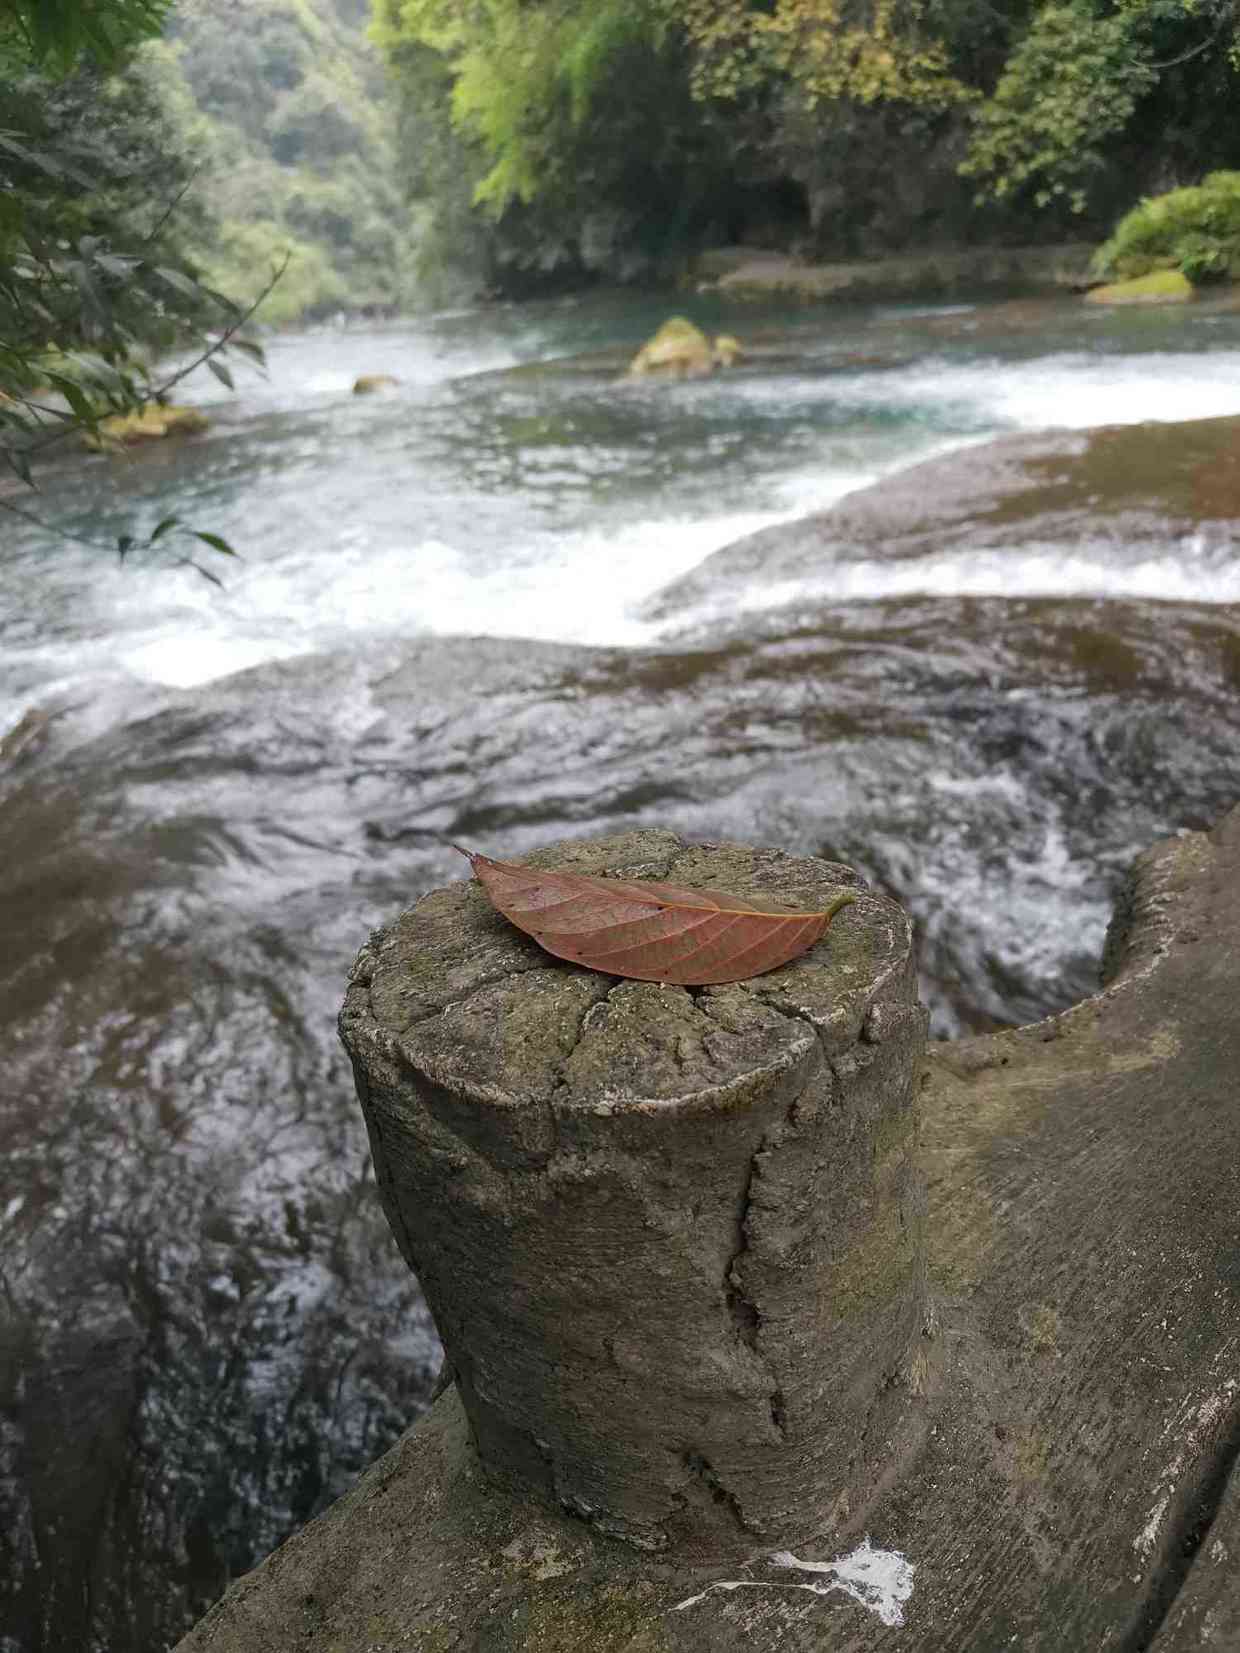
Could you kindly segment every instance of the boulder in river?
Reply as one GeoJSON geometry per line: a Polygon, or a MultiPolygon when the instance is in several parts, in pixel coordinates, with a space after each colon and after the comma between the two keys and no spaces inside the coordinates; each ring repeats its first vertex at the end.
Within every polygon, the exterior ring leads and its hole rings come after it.
{"type": "Polygon", "coordinates": [[[357,377],[353,386],[353,395],[364,395],[378,393],[399,387],[399,381],[395,376],[379,373],[377,374],[364,374],[357,377]]]}
{"type": "Polygon", "coordinates": [[[134,446],[176,435],[199,434],[210,426],[207,417],[196,407],[150,403],[132,414],[115,415],[100,421],[97,430],[85,432],[83,439],[86,446],[96,451],[112,446],[134,446]]]}
{"type": "Polygon", "coordinates": [[[713,357],[716,364],[721,367],[731,367],[744,353],[740,341],[731,334],[721,334],[716,336],[713,347],[713,357]]]}
{"type": "Polygon", "coordinates": [[[1142,304],[1185,303],[1194,297],[1194,287],[1179,269],[1156,270],[1143,276],[1094,288],[1084,295],[1088,302],[1102,304],[1142,304]]]}
{"type": "Polygon", "coordinates": [[[633,359],[629,369],[631,377],[659,373],[674,377],[694,377],[708,375],[718,366],[730,366],[742,352],[738,341],[729,335],[722,335],[712,343],[705,333],[684,317],[673,317],[664,323],[633,359]]]}
{"type": "Polygon", "coordinates": [[[56,713],[39,707],[29,709],[0,739],[0,769],[16,765],[37,753],[46,742],[49,730],[56,713]]]}

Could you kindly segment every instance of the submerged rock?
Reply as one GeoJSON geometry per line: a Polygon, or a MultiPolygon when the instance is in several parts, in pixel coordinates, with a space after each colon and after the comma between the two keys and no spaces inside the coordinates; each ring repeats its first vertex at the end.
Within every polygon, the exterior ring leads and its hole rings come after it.
{"type": "Polygon", "coordinates": [[[936,456],[839,500],[828,509],[736,540],[654,594],[641,611],[646,619],[678,623],[677,638],[717,644],[723,634],[784,634],[805,621],[810,583],[826,598],[847,590],[848,575],[860,564],[884,567],[894,592],[898,566],[960,555],[1011,558],[1014,566],[1042,546],[1067,546],[1076,557],[1114,559],[1117,544],[1134,570],[1168,555],[1197,558],[1206,576],[1228,568],[1240,513],[1240,486],[1231,457],[1240,438],[1240,417],[1174,423],[1148,423],[1006,435],[979,447],[936,456]],[[782,586],[796,612],[769,600],[782,586]],[[750,598],[756,590],[767,594],[756,609],[750,598]]]}
{"type": "Polygon", "coordinates": [[[353,395],[373,394],[398,387],[400,381],[391,374],[363,374],[356,379],[353,386],[353,395]]]}
{"type": "Polygon", "coordinates": [[[1194,295],[1193,285],[1178,268],[1155,271],[1143,276],[1105,285],[1091,290],[1084,295],[1088,302],[1102,304],[1136,304],[1181,303],[1191,300],[1194,295]]]}
{"type": "Polygon", "coordinates": [[[131,414],[113,416],[100,421],[97,431],[87,431],[83,437],[84,444],[95,452],[116,445],[133,446],[175,435],[198,434],[209,428],[209,420],[198,408],[186,406],[152,403],[131,414]]]}

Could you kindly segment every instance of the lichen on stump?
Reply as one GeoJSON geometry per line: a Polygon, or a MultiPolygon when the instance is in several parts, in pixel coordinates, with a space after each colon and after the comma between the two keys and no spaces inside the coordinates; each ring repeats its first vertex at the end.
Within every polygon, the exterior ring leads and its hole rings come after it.
{"type": "MultiPolygon", "coordinates": [[[[434,1312],[481,1462],[495,1482],[646,1550],[725,1555],[802,1541],[829,1528],[868,1494],[904,1421],[916,1383],[924,1294],[924,1247],[912,1088],[926,1027],[916,999],[909,921],[895,904],[862,888],[810,953],[767,976],[692,990],[610,977],[555,961],[493,911],[475,883],[434,891],[362,951],[342,1015],[387,1216],[434,1312]]],[[[546,867],[718,888],[816,909],[842,884],[862,885],[852,869],[739,846],[693,845],[649,829],[599,841],[555,846],[529,859],[546,867]]]]}

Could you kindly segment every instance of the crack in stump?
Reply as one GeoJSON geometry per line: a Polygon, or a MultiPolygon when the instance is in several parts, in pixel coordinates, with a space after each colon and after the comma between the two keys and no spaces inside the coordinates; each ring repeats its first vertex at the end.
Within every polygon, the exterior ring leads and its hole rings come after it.
{"type": "Polygon", "coordinates": [[[740,1196],[735,1224],[735,1245],[725,1264],[724,1273],[725,1297],[729,1315],[738,1340],[761,1359],[757,1341],[762,1319],[757,1306],[745,1293],[738,1267],[749,1247],[747,1226],[760,1146],[750,1159],[743,1188],[740,1196]]]}
{"type": "Polygon", "coordinates": [[[782,1440],[787,1440],[787,1421],[786,1398],[771,1362],[762,1349],[760,1340],[763,1318],[757,1303],[745,1292],[739,1266],[750,1247],[748,1224],[754,1181],[759,1174],[758,1160],[761,1153],[769,1151],[769,1133],[764,1133],[758,1148],[750,1159],[737,1217],[735,1231],[735,1248],[726,1263],[724,1273],[725,1301],[736,1338],[764,1368],[771,1386],[768,1397],[768,1407],[771,1424],[782,1440]]]}

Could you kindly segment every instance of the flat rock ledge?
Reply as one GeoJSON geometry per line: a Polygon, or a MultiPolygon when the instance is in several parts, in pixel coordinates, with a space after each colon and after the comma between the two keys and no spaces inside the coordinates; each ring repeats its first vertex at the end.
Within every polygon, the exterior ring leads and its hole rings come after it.
{"type": "MultiPolygon", "coordinates": [[[[1187,833],[1143,855],[1115,912],[1102,991],[1064,1014],[1024,1029],[931,1048],[917,1073],[918,1157],[928,1184],[925,1297],[919,1297],[916,1375],[903,1366],[904,1405],[885,1422],[871,1474],[792,1555],[760,1538],[723,1560],[684,1543],[646,1550],[483,1468],[466,1390],[454,1385],[347,1496],[236,1585],[180,1644],[181,1653],[387,1653],[391,1650],[782,1650],[918,1649],[918,1653],[1085,1649],[1164,1653],[1240,1647],[1240,808],[1208,833],[1187,833]]],[[[363,960],[351,994],[365,981],[371,1057],[392,1063],[453,1057],[400,1046],[428,1038],[460,985],[383,978],[381,947],[363,960]]],[[[479,1075],[443,1072],[448,1088],[479,1075]]]]}
{"type": "Polygon", "coordinates": [[[791,297],[809,302],[887,297],[934,297],[994,287],[1030,290],[1082,290],[1088,283],[1093,246],[1084,242],[1047,246],[946,248],[848,261],[807,262],[788,254],[744,248],[718,249],[699,258],[697,276],[700,289],[713,288],[734,299],[761,299],[773,296],[791,297]]]}

